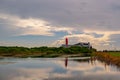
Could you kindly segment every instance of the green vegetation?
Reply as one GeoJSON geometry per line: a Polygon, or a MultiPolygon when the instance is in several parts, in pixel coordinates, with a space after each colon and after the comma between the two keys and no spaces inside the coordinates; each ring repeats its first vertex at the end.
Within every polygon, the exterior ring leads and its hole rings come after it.
{"type": "Polygon", "coordinates": [[[97,51],[94,49],[90,49],[83,47],[73,46],[69,48],[60,47],[56,48],[58,47],[36,47],[32,48],[20,47],[5,47],[1,46],[0,49],[0,56],[3,57],[57,57],[67,55],[76,55],[77,54],[78,55],[79,53],[79,56],[90,56],[90,52],[91,54],[93,51],[97,51]]]}
{"type": "Polygon", "coordinates": [[[120,52],[118,51],[114,51],[112,52],[108,52],[109,54],[116,57],[120,57],[120,52]]]}

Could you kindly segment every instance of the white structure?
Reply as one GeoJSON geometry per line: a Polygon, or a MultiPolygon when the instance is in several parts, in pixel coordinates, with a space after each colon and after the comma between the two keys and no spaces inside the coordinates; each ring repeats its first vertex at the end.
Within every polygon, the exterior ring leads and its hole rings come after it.
{"type": "Polygon", "coordinates": [[[67,45],[67,46],[64,44],[60,47],[69,47],[74,46],[85,47],[91,49],[92,47],[88,41],[88,43],[82,42],[72,45],[67,45]]]}
{"type": "Polygon", "coordinates": [[[73,45],[75,46],[86,47],[90,49],[91,47],[92,49],[92,47],[88,41],[88,43],[82,42],[78,43],[73,45]]]}
{"type": "Polygon", "coordinates": [[[67,44],[69,43],[68,38],[65,38],[65,44],[64,44],[60,47],[69,47],[74,46],[85,47],[91,49],[92,47],[89,42],[85,43],[86,42],[82,42],[72,45],[67,44]]]}

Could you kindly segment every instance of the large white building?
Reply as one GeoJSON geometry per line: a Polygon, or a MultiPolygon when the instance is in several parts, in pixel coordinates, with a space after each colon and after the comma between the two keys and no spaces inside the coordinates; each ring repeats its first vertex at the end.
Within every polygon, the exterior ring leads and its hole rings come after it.
{"type": "Polygon", "coordinates": [[[89,42],[85,43],[86,42],[81,42],[76,44],[70,45],[63,44],[62,47],[69,47],[74,46],[85,47],[91,49],[92,47],[89,42]]]}
{"type": "Polygon", "coordinates": [[[64,44],[60,47],[69,47],[74,46],[85,47],[91,49],[92,47],[90,44],[90,42],[81,42],[76,44],[70,45],[69,46],[68,41],[69,43],[68,38],[65,38],[65,44],[64,44]]]}

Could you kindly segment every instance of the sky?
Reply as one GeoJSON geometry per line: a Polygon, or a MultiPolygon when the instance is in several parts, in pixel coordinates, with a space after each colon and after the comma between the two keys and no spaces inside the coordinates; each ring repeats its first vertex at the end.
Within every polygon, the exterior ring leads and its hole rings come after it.
{"type": "Polygon", "coordinates": [[[20,46],[29,47],[50,46],[60,46],[60,45],[65,43],[66,36],[69,40],[69,44],[73,44],[81,42],[90,42],[92,46],[98,50],[120,50],[120,15],[119,17],[120,11],[120,0],[0,0],[0,46],[20,46]]]}

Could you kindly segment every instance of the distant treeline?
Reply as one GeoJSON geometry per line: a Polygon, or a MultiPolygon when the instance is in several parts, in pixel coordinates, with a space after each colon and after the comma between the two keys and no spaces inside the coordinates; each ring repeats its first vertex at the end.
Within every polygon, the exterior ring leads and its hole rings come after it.
{"type": "Polygon", "coordinates": [[[120,50],[103,50],[103,52],[120,52],[120,50]]]}
{"type": "Polygon", "coordinates": [[[36,47],[32,48],[20,47],[15,46],[17,47],[8,47],[0,46],[0,56],[11,57],[11,56],[16,57],[55,57],[60,56],[66,54],[64,55],[75,54],[80,54],[82,56],[89,56],[90,54],[91,53],[95,51],[97,50],[95,49],[90,49],[83,47],[73,46],[68,48],[60,47],[45,47],[47,46],[43,47],[36,47]]]}

